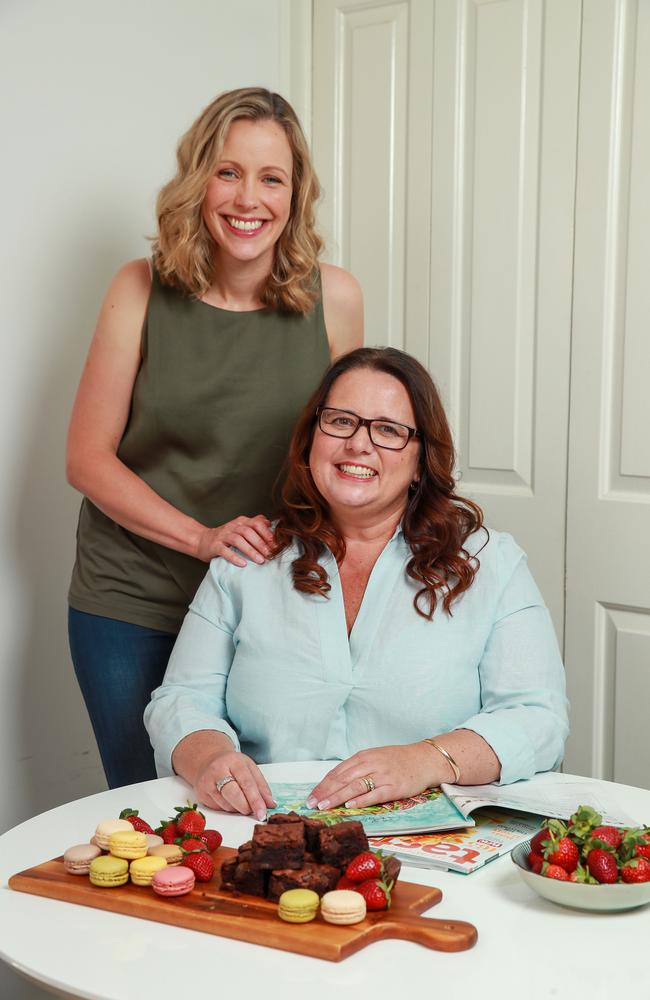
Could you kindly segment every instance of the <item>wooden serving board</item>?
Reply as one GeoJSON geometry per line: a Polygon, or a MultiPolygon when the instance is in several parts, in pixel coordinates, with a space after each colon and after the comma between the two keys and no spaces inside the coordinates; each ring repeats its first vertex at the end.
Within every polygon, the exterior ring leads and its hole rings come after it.
{"type": "Polygon", "coordinates": [[[61,857],[16,874],[9,879],[9,887],[15,890],[102,909],[328,960],[340,961],[374,941],[391,938],[413,941],[430,948],[445,951],[458,951],[470,948],[477,940],[476,927],[464,921],[448,921],[418,916],[442,899],[442,890],[400,881],[396,884],[390,910],[370,914],[359,924],[342,927],[328,924],[318,915],[314,921],[304,924],[289,924],[277,918],[277,905],[257,897],[220,890],[220,867],[222,862],[237,852],[231,848],[221,848],[213,854],[215,861],[215,876],[210,883],[197,883],[193,891],[185,896],[170,898],[159,897],[151,888],[136,886],[129,882],[123,886],[106,889],[93,886],[87,876],[70,875],[65,871],[61,857]]]}

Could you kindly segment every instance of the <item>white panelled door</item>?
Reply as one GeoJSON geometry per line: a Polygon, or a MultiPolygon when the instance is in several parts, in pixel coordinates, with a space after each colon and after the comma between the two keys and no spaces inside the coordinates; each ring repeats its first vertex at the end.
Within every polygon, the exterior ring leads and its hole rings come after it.
{"type": "Polygon", "coordinates": [[[567,549],[567,594],[566,663],[573,726],[565,762],[568,770],[650,788],[650,744],[647,737],[650,706],[650,274],[650,3],[646,0],[588,0],[582,50],[577,196],[567,549]]]}

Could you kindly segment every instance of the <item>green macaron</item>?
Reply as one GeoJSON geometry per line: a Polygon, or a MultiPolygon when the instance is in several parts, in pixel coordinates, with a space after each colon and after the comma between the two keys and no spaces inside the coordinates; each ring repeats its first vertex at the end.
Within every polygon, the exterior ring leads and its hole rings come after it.
{"type": "Polygon", "coordinates": [[[293,889],[285,891],[280,897],[278,904],[278,914],[281,919],[287,922],[298,923],[308,922],[314,919],[318,911],[320,900],[318,894],[312,890],[302,889],[293,889]]]}

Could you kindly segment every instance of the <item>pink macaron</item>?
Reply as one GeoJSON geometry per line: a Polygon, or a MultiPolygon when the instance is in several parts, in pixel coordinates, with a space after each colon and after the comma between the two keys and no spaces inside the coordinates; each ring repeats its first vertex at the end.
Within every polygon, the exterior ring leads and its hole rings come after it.
{"type": "Polygon", "coordinates": [[[195,882],[195,876],[192,870],[183,866],[170,867],[168,866],[154,873],[151,885],[154,891],[162,896],[179,896],[188,893],[194,888],[195,882]]]}

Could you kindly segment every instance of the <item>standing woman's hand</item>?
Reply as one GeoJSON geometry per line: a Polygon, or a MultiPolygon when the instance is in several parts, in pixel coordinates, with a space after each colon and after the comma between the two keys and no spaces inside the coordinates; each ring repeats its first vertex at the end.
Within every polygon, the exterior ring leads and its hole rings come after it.
{"type": "Polygon", "coordinates": [[[208,563],[214,557],[222,557],[234,565],[241,567],[246,565],[244,555],[261,565],[272,553],[274,538],[269,519],[262,515],[258,515],[252,518],[241,516],[215,528],[204,528],[199,537],[196,552],[196,557],[208,563]]]}

